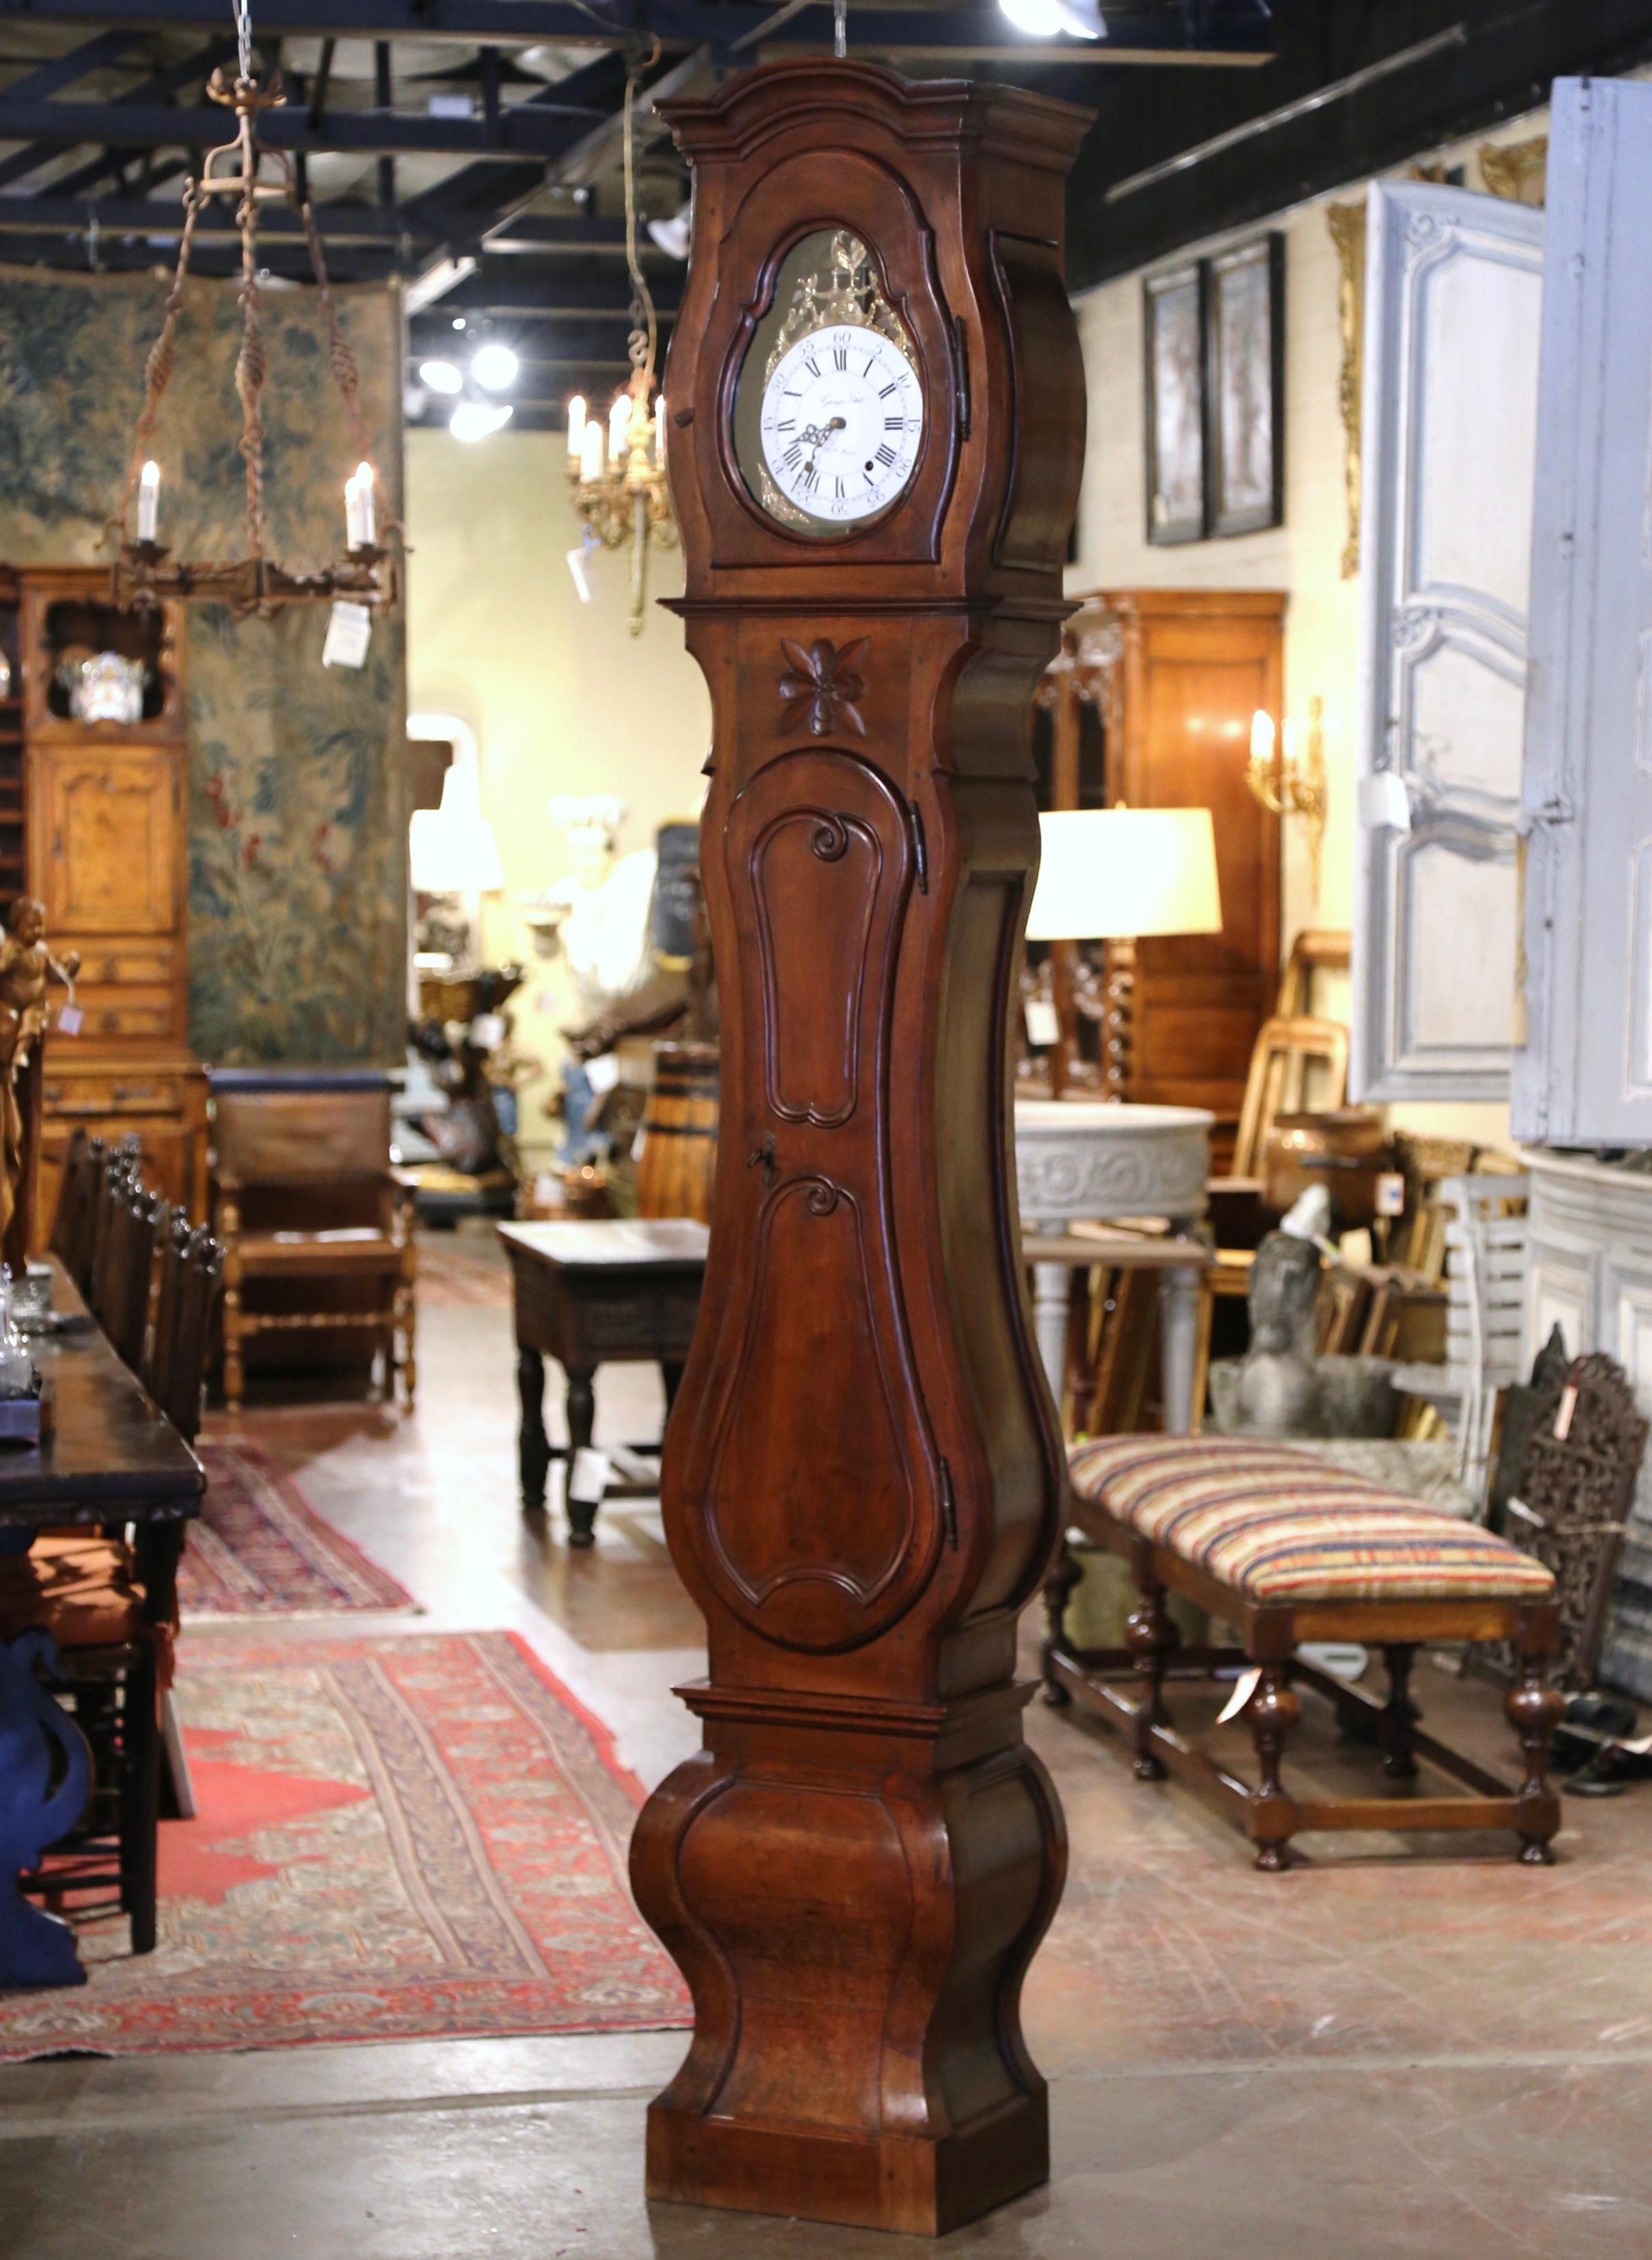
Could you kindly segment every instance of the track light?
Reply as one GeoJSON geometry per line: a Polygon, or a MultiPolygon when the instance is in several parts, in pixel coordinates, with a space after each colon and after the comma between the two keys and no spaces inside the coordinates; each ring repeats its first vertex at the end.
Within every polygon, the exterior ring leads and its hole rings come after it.
{"type": "Polygon", "coordinates": [[[511,418],[514,411],[511,404],[474,401],[461,401],[454,410],[449,427],[453,435],[462,442],[474,443],[491,435],[502,429],[511,418]]]}
{"type": "Polygon", "coordinates": [[[448,397],[456,397],[463,390],[463,375],[455,364],[444,359],[433,358],[421,361],[418,370],[419,380],[427,390],[448,397]]]}
{"type": "Polygon", "coordinates": [[[518,359],[515,352],[503,343],[487,342],[477,348],[471,360],[470,373],[475,381],[487,390],[496,393],[509,390],[515,383],[518,372],[518,359]]]}

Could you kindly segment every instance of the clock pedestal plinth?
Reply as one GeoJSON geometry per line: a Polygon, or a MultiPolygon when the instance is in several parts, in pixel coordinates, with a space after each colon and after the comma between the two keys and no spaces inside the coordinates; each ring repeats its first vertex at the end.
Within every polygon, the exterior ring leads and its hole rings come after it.
{"type": "Polygon", "coordinates": [[[1030,738],[1031,697],[1066,611],[1062,569],[1083,446],[1083,370],[1061,277],[1063,180],[1084,120],[1067,108],[1004,88],[908,83],[857,62],[783,63],[731,82],[714,99],[666,112],[696,170],[696,251],[669,375],[671,473],[688,587],[676,609],[711,687],[716,723],[701,866],[723,999],[722,1121],[710,1253],[698,1334],[672,1416],[662,1490],[673,1557],[708,1621],[710,1675],[683,1693],[704,1727],[704,1749],[655,1792],[638,1824],[632,1861],[638,1903],[683,1970],[695,1999],[695,2035],[679,2076],[651,2107],[647,2187],[654,2198],[940,2234],[1025,2191],[1048,2173],[1045,2084],[1025,2050],[1019,1985],[1059,1899],[1065,1839],[1053,1789],[1021,1732],[1028,1688],[1014,1677],[1017,1617],[1036,1591],[1061,1534],[1062,1455],[1028,1330],[1009,1152],[1008,1014],[1038,843],[1030,738]],[[797,478],[802,504],[773,476],[761,395],[792,342],[776,327],[860,316],[903,355],[920,397],[909,467],[851,501],[848,468],[879,465],[864,440],[870,350],[805,414],[824,476],[846,480],[845,516],[797,478]],[[793,254],[825,236],[837,279],[799,273],[793,254]]]}

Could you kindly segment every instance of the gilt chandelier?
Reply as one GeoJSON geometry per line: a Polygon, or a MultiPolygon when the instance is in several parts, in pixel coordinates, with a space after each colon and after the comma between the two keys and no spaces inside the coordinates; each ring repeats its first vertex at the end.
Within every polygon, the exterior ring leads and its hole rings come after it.
{"type": "Polygon", "coordinates": [[[118,545],[112,576],[112,600],[125,609],[174,597],[226,602],[240,612],[267,613],[280,604],[340,599],[374,607],[394,603],[397,579],[389,543],[400,534],[394,522],[381,523],[381,488],[359,400],[359,374],[354,354],[343,334],[311,204],[299,195],[292,162],[284,153],[263,148],[257,132],[258,114],[286,99],[279,71],[264,81],[255,71],[249,0],[232,0],[238,55],[234,80],[216,69],[205,91],[235,114],[234,137],[207,154],[199,177],[189,182],[176,265],[161,328],[146,361],[145,390],[123,492],[105,536],[118,545]],[[317,571],[295,571],[268,554],[266,545],[263,394],[269,370],[262,332],[258,238],[260,206],[282,203],[299,215],[326,330],[328,362],[344,406],[356,464],[344,485],[346,537],[344,554],[317,571]],[[240,244],[240,340],[233,380],[243,413],[240,450],[246,466],[246,554],[232,561],[176,560],[159,538],[161,473],[151,450],[159,411],[175,365],[175,334],[197,225],[213,197],[234,197],[240,244]],[[267,160],[276,168],[273,179],[261,178],[267,160]]]}
{"type": "Polygon", "coordinates": [[[568,403],[568,476],[575,505],[588,538],[611,549],[630,547],[630,633],[640,634],[646,616],[647,560],[650,545],[668,550],[679,545],[666,469],[666,402],[656,379],[657,314],[640,262],[634,169],[634,111],[640,72],[633,67],[626,88],[623,132],[626,255],[633,293],[628,353],[632,374],[604,418],[589,414],[584,397],[575,394],[568,403]]]}

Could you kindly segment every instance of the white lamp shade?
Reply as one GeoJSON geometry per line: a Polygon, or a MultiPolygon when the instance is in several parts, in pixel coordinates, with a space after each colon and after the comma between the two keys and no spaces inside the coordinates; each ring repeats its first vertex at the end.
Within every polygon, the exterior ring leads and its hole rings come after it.
{"type": "Polygon", "coordinates": [[[457,762],[447,771],[440,808],[413,812],[410,826],[410,870],[414,891],[424,894],[477,894],[504,888],[504,874],[493,830],[481,810],[474,774],[457,762]]]}
{"type": "Polygon", "coordinates": [[[1041,862],[1026,934],[1029,940],[1097,939],[1219,933],[1222,926],[1212,814],[1205,808],[1118,808],[1105,811],[1059,812],[1041,815],[1041,862]]]}

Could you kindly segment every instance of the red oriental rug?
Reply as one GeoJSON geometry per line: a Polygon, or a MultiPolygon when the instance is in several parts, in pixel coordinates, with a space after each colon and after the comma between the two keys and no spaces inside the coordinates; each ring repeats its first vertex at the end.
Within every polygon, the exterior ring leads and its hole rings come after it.
{"type": "Polygon", "coordinates": [[[179,1575],[179,1598],[183,1616],[289,1616],[362,1611],[410,1611],[416,1606],[408,1591],[315,1512],[289,1475],[262,1452],[247,1445],[204,1441],[197,1447],[210,1479],[201,1519],[191,1526],[179,1575]]]}
{"type": "Polygon", "coordinates": [[[270,1638],[248,1632],[205,1636],[188,1647],[177,1688],[200,1817],[161,1824],[159,1945],[150,1956],[132,1957],[124,1920],[89,1926],[80,1935],[89,1985],[68,1992],[0,1993],[0,2062],[73,2049],[112,2055],[354,2041],[665,2028],[690,2022],[678,1974],[632,1905],[625,1852],[641,1790],[617,1761],[611,1739],[511,1634],[398,1634],[367,1640],[270,1638]]]}

